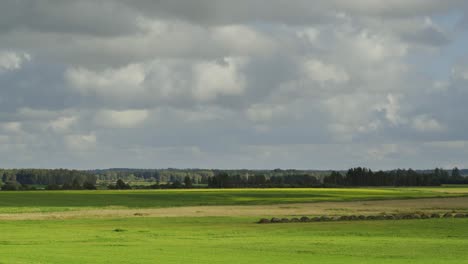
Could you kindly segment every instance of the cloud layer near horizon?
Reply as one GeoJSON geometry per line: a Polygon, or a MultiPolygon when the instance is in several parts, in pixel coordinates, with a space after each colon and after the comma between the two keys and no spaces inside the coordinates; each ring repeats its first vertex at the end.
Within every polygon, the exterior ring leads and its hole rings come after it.
{"type": "Polygon", "coordinates": [[[7,0],[0,3],[0,167],[60,167],[83,168],[127,167],[292,168],[341,169],[359,165],[382,169],[400,167],[426,168],[459,166],[468,167],[467,105],[468,59],[465,47],[468,43],[468,6],[463,0],[415,0],[409,1],[357,0],[343,1],[269,0],[229,1],[225,0],[161,1],[139,0],[130,1],[108,0],[97,1],[7,0]]]}

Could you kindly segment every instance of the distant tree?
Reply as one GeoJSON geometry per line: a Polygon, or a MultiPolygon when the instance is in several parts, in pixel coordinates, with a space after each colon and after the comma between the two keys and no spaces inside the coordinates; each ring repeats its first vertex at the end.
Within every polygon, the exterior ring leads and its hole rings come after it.
{"type": "Polygon", "coordinates": [[[181,188],[183,187],[182,183],[178,180],[175,180],[170,186],[170,188],[172,188],[176,189],[181,188]]]}
{"type": "Polygon", "coordinates": [[[73,190],[78,190],[82,189],[82,185],[80,184],[79,180],[75,178],[73,181],[71,186],[73,190]]]}
{"type": "MultiPolygon", "coordinates": [[[[69,183],[64,183],[62,186],[62,190],[72,190],[73,189],[71,184],[69,183]]],[[[52,185],[54,185],[53,183],[52,185]]]]}
{"type": "Polygon", "coordinates": [[[88,190],[95,190],[97,189],[95,185],[93,183],[86,181],[83,185],[83,189],[88,190]]]}
{"type": "Polygon", "coordinates": [[[59,185],[55,184],[51,184],[47,185],[45,189],[48,190],[60,190],[61,188],[59,185]]]}
{"type": "Polygon", "coordinates": [[[452,178],[458,180],[458,179],[462,179],[462,177],[460,172],[458,168],[456,167],[454,168],[453,168],[451,176],[452,178]]]}
{"type": "Polygon", "coordinates": [[[346,184],[343,176],[341,173],[334,171],[332,171],[332,173],[324,178],[324,184],[329,185],[336,185],[338,186],[346,184]]]}
{"type": "Polygon", "coordinates": [[[189,176],[185,176],[184,181],[185,187],[188,188],[192,188],[193,184],[192,185],[192,180],[189,176]]]}
{"type": "Polygon", "coordinates": [[[2,182],[6,183],[7,182],[9,178],[8,179],[8,174],[5,172],[4,172],[1,179],[2,181],[2,182]]]}
{"type": "Polygon", "coordinates": [[[230,178],[227,172],[220,172],[218,173],[212,177],[210,184],[209,182],[209,187],[220,188],[230,188],[231,186],[230,178]]]}
{"type": "Polygon", "coordinates": [[[156,183],[149,186],[150,189],[160,189],[161,187],[160,183],[158,180],[156,183]]]}
{"type": "Polygon", "coordinates": [[[131,189],[130,185],[126,183],[122,180],[120,179],[118,179],[115,186],[115,189],[122,190],[124,190],[131,189]]]}
{"type": "Polygon", "coordinates": [[[2,186],[1,190],[4,191],[14,191],[22,189],[21,188],[21,186],[18,182],[10,181],[8,182],[7,182],[2,186]]]}

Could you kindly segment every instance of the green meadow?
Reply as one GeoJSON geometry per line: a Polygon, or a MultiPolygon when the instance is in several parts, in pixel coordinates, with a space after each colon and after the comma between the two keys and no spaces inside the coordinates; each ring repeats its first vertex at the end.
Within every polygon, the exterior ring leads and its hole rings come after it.
{"type": "MultiPolygon", "coordinates": [[[[258,218],[237,215],[230,217],[91,217],[81,217],[70,219],[24,220],[0,220],[0,260],[0,264],[125,263],[266,263],[430,263],[468,263],[468,218],[448,219],[323,222],[272,224],[255,224],[258,218]]],[[[60,191],[0,192],[0,219],[3,214],[15,215],[30,212],[57,212],[86,209],[153,208],[164,208],[205,205],[224,205],[228,211],[231,205],[258,206],[276,204],[301,203],[317,203],[327,201],[346,201],[431,198],[438,197],[442,199],[467,195],[468,188],[367,188],[345,189],[263,189],[207,190],[103,191],[60,191]]]]}
{"type": "Polygon", "coordinates": [[[464,196],[468,194],[468,188],[388,188],[374,189],[368,188],[338,189],[242,189],[214,190],[210,189],[186,190],[145,190],[111,191],[107,190],[95,191],[41,191],[19,192],[0,192],[0,213],[48,212],[53,211],[64,211],[102,208],[106,207],[113,208],[159,208],[206,205],[260,205],[319,202],[326,201],[345,201],[368,200],[399,199],[405,199],[464,196]]]}
{"type": "Polygon", "coordinates": [[[29,221],[0,222],[0,264],[45,263],[222,263],[286,263],[290,264],[310,263],[468,263],[468,219],[442,219],[420,220],[297,223],[273,225],[261,225],[253,223],[255,219],[247,218],[225,218],[210,217],[206,218],[145,218],[29,221]]]}

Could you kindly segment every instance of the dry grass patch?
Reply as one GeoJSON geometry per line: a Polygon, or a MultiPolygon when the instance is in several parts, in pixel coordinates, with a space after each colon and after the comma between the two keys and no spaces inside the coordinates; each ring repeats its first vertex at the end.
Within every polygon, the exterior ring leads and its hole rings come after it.
{"type": "Polygon", "coordinates": [[[140,217],[196,217],[219,216],[290,216],[317,215],[327,215],[336,216],[345,214],[368,215],[378,214],[384,212],[389,214],[396,213],[424,212],[428,214],[451,211],[468,211],[468,197],[458,197],[456,198],[437,198],[406,200],[359,201],[353,202],[331,202],[279,205],[226,206],[198,206],[165,208],[145,209],[132,209],[112,208],[94,209],[77,211],[59,212],[30,213],[8,214],[0,214],[0,220],[35,220],[58,219],[99,218],[117,218],[140,217]]]}

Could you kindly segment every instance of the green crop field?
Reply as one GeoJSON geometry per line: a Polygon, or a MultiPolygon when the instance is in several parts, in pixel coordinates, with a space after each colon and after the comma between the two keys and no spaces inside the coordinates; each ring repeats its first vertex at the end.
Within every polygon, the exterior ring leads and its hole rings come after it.
{"type": "Polygon", "coordinates": [[[24,221],[0,222],[0,264],[29,263],[205,263],[349,263],[468,263],[468,219],[452,219],[420,220],[306,223],[271,225],[261,225],[252,223],[255,219],[245,218],[148,218],[53,221],[24,221]]]}
{"type": "Polygon", "coordinates": [[[258,205],[317,202],[326,201],[345,201],[366,200],[399,199],[464,196],[468,194],[468,188],[384,188],[378,189],[360,188],[352,189],[243,189],[221,190],[142,190],[120,191],[36,191],[24,192],[0,192],[0,213],[14,213],[60,211],[66,211],[84,209],[109,207],[114,208],[157,208],[204,205],[258,205]]]}
{"type": "Polygon", "coordinates": [[[155,217],[151,216],[85,217],[83,209],[129,210],[134,211],[155,208],[171,209],[190,206],[221,206],[221,210],[230,211],[233,205],[259,209],[276,203],[287,212],[290,208],[286,204],[303,204],[312,203],[312,208],[322,202],[333,202],[344,209],[357,210],[356,201],[366,200],[357,206],[363,210],[378,206],[384,202],[397,208],[408,200],[413,208],[447,211],[446,206],[456,202],[456,209],[468,212],[467,198],[468,188],[426,188],[286,189],[268,189],[140,191],[66,191],[0,192],[0,264],[81,263],[294,263],[468,263],[468,218],[454,219],[402,220],[297,223],[263,225],[254,223],[260,218],[235,213],[228,217],[211,216],[155,217]],[[77,211],[78,215],[70,219],[35,219],[37,213],[58,216],[65,211],[77,211]],[[29,214],[30,218],[19,220],[6,217],[29,214]],[[433,198],[420,200],[416,198],[433,198]]]}

